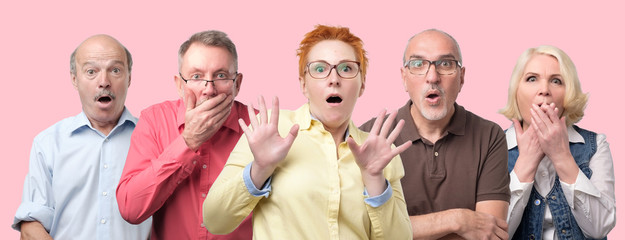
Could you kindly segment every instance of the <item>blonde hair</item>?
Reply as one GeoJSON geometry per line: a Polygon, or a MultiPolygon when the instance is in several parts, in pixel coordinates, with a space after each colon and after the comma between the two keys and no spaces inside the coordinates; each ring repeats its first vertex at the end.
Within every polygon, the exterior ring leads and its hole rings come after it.
{"type": "Polygon", "coordinates": [[[564,108],[562,116],[566,117],[566,125],[570,126],[582,119],[588,98],[588,95],[582,92],[580,83],[574,63],[566,53],[557,47],[547,45],[543,45],[534,48],[530,48],[523,52],[518,59],[511,76],[508,92],[508,100],[506,106],[498,112],[510,119],[515,119],[522,121],[522,117],[520,113],[516,96],[523,72],[527,64],[532,57],[539,54],[547,55],[556,58],[559,64],[560,72],[565,87],[564,108]]]}

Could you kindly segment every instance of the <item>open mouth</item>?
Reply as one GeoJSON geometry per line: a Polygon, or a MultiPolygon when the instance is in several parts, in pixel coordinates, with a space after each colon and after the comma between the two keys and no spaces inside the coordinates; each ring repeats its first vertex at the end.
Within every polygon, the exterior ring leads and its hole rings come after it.
{"type": "Polygon", "coordinates": [[[425,97],[429,99],[434,99],[440,96],[438,95],[440,94],[434,93],[430,93],[432,94],[429,94],[425,97]]]}
{"type": "Polygon", "coordinates": [[[342,98],[338,96],[331,96],[326,99],[326,102],[331,103],[340,103],[342,102],[342,98]]]}
{"type": "Polygon", "coordinates": [[[102,96],[98,98],[97,101],[103,103],[108,103],[112,101],[112,98],[109,96],[102,96]]]}

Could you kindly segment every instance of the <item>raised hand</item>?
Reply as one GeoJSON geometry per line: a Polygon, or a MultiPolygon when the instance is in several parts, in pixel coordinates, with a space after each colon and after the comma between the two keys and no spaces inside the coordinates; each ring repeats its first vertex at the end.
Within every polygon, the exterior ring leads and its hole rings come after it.
{"type": "Polygon", "coordinates": [[[517,144],[519,151],[519,155],[514,168],[515,173],[521,182],[529,182],[533,181],[538,165],[545,155],[539,143],[538,137],[534,128],[531,126],[524,131],[520,123],[517,119],[513,119],[514,127],[516,135],[517,144]]]}
{"type": "Polygon", "coordinates": [[[554,165],[558,174],[560,179],[568,183],[574,183],[578,173],[579,169],[573,158],[569,148],[568,135],[565,117],[559,117],[559,113],[560,109],[556,108],[554,103],[539,105],[533,104],[530,110],[534,128],[537,134],[538,140],[543,151],[547,155],[554,165]]]}
{"type": "Polygon", "coordinates": [[[386,188],[383,172],[384,168],[388,165],[392,158],[404,151],[412,144],[409,141],[395,148],[390,147],[399,134],[405,122],[402,119],[388,136],[388,133],[397,114],[396,110],[392,112],[382,125],[386,110],[383,110],[378,116],[374,124],[368,137],[360,146],[350,137],[347,141],[348,145],[353,155],[358,166],[360,167],[364,183],[368,193],[372,196],[377,196],[384,192],[386,188]]]}
{"type": "Polygon", "coordinates": [[[264,98],[261,96],[259,99],[259,121],[255,116],[252,105],[248,106],[248,111],[250,120],[251,130],[242,119],[239,119],[239,124],[243,130],[247,139],[254,158],[251,169],[251,178],[257,188],[260,189],[264,183],[274,171],[278,164],[284,160],[294,141],[298,133],[299,127],[297,124],[293,125],[285,138],[281,137],[278,131],[279,111],[279,105],[278,98],[274,96],[271,118],[268,119],[264,98]]]}
{"type": "Polygon", "coordinates": [[[221,127],[230,114],[233,99],[233,95],[220,94],[214,97],[207,99],[200,99],[201,101],[196,104],[196,98],[194,94],[190,89],[186,88],[184,94],[186,108],[184,129],[181,135],[189,148],[195,151],[206,141],[212,137],[221,127]]]}

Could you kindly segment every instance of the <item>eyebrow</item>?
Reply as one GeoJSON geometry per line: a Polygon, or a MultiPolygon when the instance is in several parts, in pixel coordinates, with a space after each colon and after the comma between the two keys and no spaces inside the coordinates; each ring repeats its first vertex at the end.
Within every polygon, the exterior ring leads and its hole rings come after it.
{"type": "MultiPolygon", "coordinates": [[[[528,72],[523,75],[524,76],[529,76],[527,75],[537,76],[541,76],[540,74],[532,72],[528,72]]],[[[550,77],[548,78],[558,77],[562,78],[562,74],[553,74],[548,76],[550,77]]]]}

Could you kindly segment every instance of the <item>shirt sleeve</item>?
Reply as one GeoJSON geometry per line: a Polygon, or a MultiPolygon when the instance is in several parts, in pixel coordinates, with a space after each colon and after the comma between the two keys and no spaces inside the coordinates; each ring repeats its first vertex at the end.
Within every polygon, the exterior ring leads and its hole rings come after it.
{"type": "Polygon", "coordinates": [[[589,180],[580,170],[574,184],[567,184],[560,181],[568,203],[577,222],[586,237],[598,239],[605,237],[614,228],[616,215],[615,204],[615,190],[614,185],[615,181],[613,161],[609,145],[604,134],[597,134],[597,151],[590,159],[589,166],[593,173],[589,180]]]}
{"type": "Polygon", "coordinates": [[[510,234],[512,236],[521,222],[525,207],[529,200],[534,181],[524,183],[519,180],[514,170],[510,172],[510,184],[509,186],[511,195],[510,200],[510,204],[508,210],[508,231],[510,234]]]}
{"type": "Polygon", "coordinates": [[[507,167],[508,161],[508,157],[507,144],[504,132],[499,126],[492,126],[488,135],[483,137],[489,137],[490,139],[486,150],[486,155],[483,157],[481,169],[479,169],[478,176],[476,202],[491,200],[499,200],[509,202],[510,198],[509,186],[510,182],[510,178],[507,167]]]}
{"type": "Polygon", "coordinates": [[[43,225],[45,229],[49,232],[52,226],[55,212],[53,199],[52,182],[52,165],[50,164],[52,152],[44,150],[44,146],[39,143],[39,137],[35,139],[32,147],[29,162],[29,171],[24,182],[22,201],[15,215],[12,228],[19,231],[21,226],[20,225],[22,221],[37,221],[43,225]]]}
{"type": "Polygon", "coordinates": [[[131,142],[126,162],[117,190],[116,195],[121,215],[127,221],[134,224],[141,223],[160,209],[182,181],[190,176],[200,155],[189,148],[180,134],[170,143],[164,143],[159,140],[158,130],[165,123],[158,123],[150,112],[144,111],[136,126],[131,138],[131,142]]]}
{"type": "MultiPolygon", "coordinates": [[[[209,191],[206,198],[203,203],[202,211],[204,224],[210,233],[220,235],[227,234],[231,232],[249,215],[259,202],[265,195],[254,196],[247,187],[244,180],[244,168],[249,165],[253,160],[253,155],[249,147],[246,137],[242,136],[230,155],[226,164],[209,191]]],[[[263,188],[260,192],[267,189],[263,188]]]]}
{"type": "MultiPolygon", "coordinates": [[[[371,239],[412,239],[412,232],[411,225],[407,210],[406,203],[404,198],[400,180],[404,175],[404,171],[400,156],[394,157],[384,171],[385,176],[390,185],[392,196],[380,206],[376,207],[370,204],[365,204],[371,223],[371,239]]],[[[381,196],[385,195],[389,188],[381,196]]],[[[362,197],[367,199],[367,196],[362,197]]]]}

